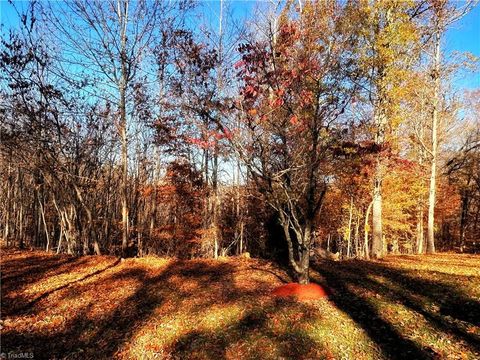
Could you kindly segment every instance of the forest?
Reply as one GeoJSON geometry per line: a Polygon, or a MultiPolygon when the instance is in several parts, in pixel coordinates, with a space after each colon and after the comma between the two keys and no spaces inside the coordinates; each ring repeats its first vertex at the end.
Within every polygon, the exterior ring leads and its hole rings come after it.
{"type": "Polygon", "coordinates": [[[367,359],[390,358],[473,359],[480,355],[480,239],[480,52],[452,48],[445,38],[469,16],[476,25],[476,36],[462,39],[478,50],[480,17],[478,1],[428,0],[289,0],[281,1],[109,0],[31,1],[0,2],[0,238],[2,246],[2,358],[13,358],[23,351],[37,358],[184,358],[367,359]],[[281,283],[322,286],[331,302],[318,304],[271,299],[270,290],[281,283]],[[170,315],[184,333],[168,333],[168,323],[160,341],[140,337],[141,321],[158,314],[164,320],[170,315]],[[195,328],[195,315],[200,308],[218,312],[219,324],[195,328]],[[319,311],[340,318],[343,325],[311,323],[319,311]],[[414,323],[425,323],[419,340],[408,337],[414,323]],[[381,317],[403,312],[402,328],[381,317]],[[65,315],[78,291],[83,294],[74,314],[65,315]],[[289,317],[274,318],[279,314],[290,314],[302,329],[297,333],[289,317]],[[318,340],[331,335],[333,345],[320,348],[318,340]],[[62,323],[44,329],[37,318],[62,323]],[[168,310],[169,301],[183,304],[178,313],[168,310]],[[236,328],[228,324],[227,314],[237,321],[236,328]],[[55,338],[76,340],[54,344],[55,338]],[[26,336],[32,325],[36,335],[26,336]],[[275,333],[284,331],[282,342],[275,333]],[[365,298],[381,299],[370,304],[365,298]]]}

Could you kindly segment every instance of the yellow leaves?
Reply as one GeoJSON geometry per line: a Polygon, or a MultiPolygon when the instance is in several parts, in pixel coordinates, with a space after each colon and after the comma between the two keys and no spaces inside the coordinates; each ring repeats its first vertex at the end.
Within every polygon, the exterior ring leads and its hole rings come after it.
{"type": "Polygon", "coordinates": [[[408,1],[379,1],[374,3],[364,2],[360,6],[365,16],[359,19],[361,35],[365,38],[364,46],[358,49],[359,57],[359,62],[366,74],[373,74],[371,81],[379,99],[383,99],[384,113],[389,115],[389,119],[394,120],[390,123],[394,129],[402,119],[398,115],[401,110],[399,105],[408,94],[404,83],[410,75],[406,70],[414,58],[419,55],[417,43],[419,39],[419,31],[407,12],[411,7],[416,6],[414,2],[408,1]]]}

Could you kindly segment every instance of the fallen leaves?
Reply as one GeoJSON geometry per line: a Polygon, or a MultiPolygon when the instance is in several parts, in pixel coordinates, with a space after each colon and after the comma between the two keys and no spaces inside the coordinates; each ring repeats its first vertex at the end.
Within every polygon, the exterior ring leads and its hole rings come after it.
{"type": "Polygon", "coordinates": [[[480,298],[477,257],[464,257],[457,255],[440,255],[432,257],[393,257],[381,262],[331,262],[311,271],[313,281],[329,287],[329,299],[300,302],[271,296],[271,292],[289,278],[285,272],[270,262],[256,259],[225,258],[221,261],[207,260],[184,261],[151,257],[127,260],[114,266],[116,259],[108,256],[75,258],[47,255],[41,252],[2,251],[2,350],[30,350],[51,358],[117,358],[121,359],[156,358],[168,359],[189,358],[207,359],[216,358],[234,359],[245,358],[278,359],[377,359],[386,358],[385,349],[398,339],[387,337],[395,334],[416,344],[430,354],[447,358],[477,358],[478,354],[470,342],[480,336],[479,327],[472,322],[475,318],[475,306],[480,298]],[[18,310],[39,296],[43,298],[25,311],[18,310]],[[455,299],[461,300],[465,315],[455,308],[455,299]],[[383,326],[377,333],[367,325],[372,323],[383,326]],[[392,333],[378,337],[390,328],[392,333]],[[455,270],[448,266],[448,258],[453,265],[455,270]]]}

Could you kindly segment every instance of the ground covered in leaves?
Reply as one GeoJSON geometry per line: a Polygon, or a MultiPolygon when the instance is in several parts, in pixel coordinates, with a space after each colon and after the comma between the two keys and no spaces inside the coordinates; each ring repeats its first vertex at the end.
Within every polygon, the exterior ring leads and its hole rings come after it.
{"type": "Polygon", "coordinates": [[[254,259],[236,259],[182,261],[172,259],[146,258],[121,261],[113,257],[75,257],[50,255],[45,253],[2,249],[1,260],[1,353],[32,353],[35,359],[288,359],[480,359],[480,256],[444,254],[432,256],[410,256],[388,257],[384,261],[370,262],[353,261],[314,263],[311,279],[329,290],[329,298],[302,302],[270,296],[275,287],[291,281],[284,271],[268,262],[254,259]]]}

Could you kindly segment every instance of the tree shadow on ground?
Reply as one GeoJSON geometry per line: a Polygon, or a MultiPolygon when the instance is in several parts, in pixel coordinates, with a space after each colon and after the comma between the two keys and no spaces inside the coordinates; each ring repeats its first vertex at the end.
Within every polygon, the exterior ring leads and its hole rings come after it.
{"type": "Polygon", "coordinates": [[[479,349],[479,337],[467,331],[455,321],[451,321],[448,317],[472,324],[478,324],[480,312],[480,305],[478,301],[468,297],[453,286],[441,281],[419,278],[417,274],[410,274],[411,270],[395,269],[379,262],[354,261],[338,262],[323,261],[315,263],[312,268],[322,276],[325,283],[332,291],[330,298],[336,306],[347,313],[357,324],[363,328],[378,345],[387,358],[396,359],[422,359],[437,358],[442,355],[437,354],[427,345],[422,345],[406,338],[395,328],[393,324],[383,318],[381,312],[374,304],[374,299],[367,299],[372,294],[384,297],[389,302],[402,305],[422,316],[432,326],[437,330],[445,333],[464,343],[468,347],[475,351],[479,349]],[[428,307],[429,304],[441,304],[438,308],[434,306],[428,307]]]}
{"type": "MultiPolygon", "coordinates": [[[[107,259],[111,264],[89,274],[83,269],[83,277],[61,284],[46,292],[39,292],[37,299],[21,312],[15,304],[27,302],[12,284],[2,284],[2,291],[5,295],[7,312],[2,307],[2,316],[8,315],[17,325],[2,330],[2,352],[33,352],[36,359],[59,359],[165,358],[178,359],[201,358],[210,359],[245,358],[270,359],[308,359],[341,358],[341,354],[332,354],[328,344],[315,340],[304,325],[318,320],[320,315],[314,305],[272,298],[269,294],[275,285],[289,280],[283,271],[265,266],[260,262],[238,264],[230,262],[169,260],[152,266],[131,259],[113,266],[115,259],[107,259]],[[292,318],[286,327],[276,327],[276,318],[279,314],[285,316],[302,314],[300,318],[292,318]],[[63,318],[63,323],[53,326],[38,326],[38,322],[48,322],[50,318],[63,318]],[[154,344],[161,337],[163,342],[149,349],[149,342],[142,337],[144,333],[149,333],[154,344]],[[227,320],[216,320],[217,314],[226,315],[227,320]],[[205,322],[213,315],[213,323],[205,322]],[[188,316],[190,323],[181,323],[188,316]],[[239,311],[230,317],[230,311],[239,311]]],[[[380,262],[345,261],[314,263],[312,273],[322,275],[318,282],[331,289],[330,300],[364,329],[387,359],[428,359],[440,357],[432,349],[412,340],[393,323],[386,319],[376,305],[366,296],[370,293],[382,298],[384,302],[398,303],[418,314],[440,332],[447,333],[472,348],[477,348],[478,338],[464,329],[460,324],[478,324],[480,307],[477,300],[471,299],[454,286],[436,277],[425,279],[410,270],[396,269],[380,262]],[[424,305],[434,302],[438,305],[436,311],[424,305]]],[[[19,269],[24,274],[22,288],[36,283],[44,276],[62,275],[84,266],[84,260],[56,258],[51,261],[47,258],[34,256],[31,260],[19,259],[1,264],[10,283],[19,269]]]]}
{"type": "MultiPolygon", "coordinates": [[[[236,285],[234,275],[237,269],[229,263],[178,260],[169,262],[164,268],[153,273],[142,267],[130,268],[126,265],[109,271],[99,271],[88,276],[88,282],[83,278],[44,294],[20,313],[8,314],[17,319],[25,316],[44,317],[51,300],[61,299],[73,305],[86,297],[87,293],[112,283],[119,285],[128,281],[137,287],[117,304],[112,304],[112,310],[99,315],[94,312],[97,299],[90,300],[75,308],[75,314],[62,310],[56,312],[66,320],[62,325],[52,329],[29,331],[24,328],[10,328],[2,334],[2,352],[33,352],[36,359],[54,359],[58,358],[81,359],[106,359],[131,357],[126,349],[141,329],[157,317],[176,316],[181,309],[200,318],[214,306],[224,307],[230,304],[238,305],[256,303],[254,299],[269,292],[271,284],[254,281],[247,287],[236,285]]],[[[312,358],[311,354],[319,352],[319,346],[305,334],[292,330],[277,334],[266,325],[271,315],[297,305],[293,302],[272,300],[267,303],[258,303],[248,309],[230,323],[210,328],[194,326],[175,336],[168,348],[174,358],[191,358],[188,354],[197,350],[196,345],[200,344],[203,357],[225,359],[230,344],[240,342],[247,336],[261,336],[264,341],[273,345],[284,357],[294,350],[295,355],[286,358],[312,358]]],[[[135,354],[137,358],[149,358],[144,354],[135,354]]],[[[18,297],[9,301],[22,301],[18,297]]],[[[258,357],[262,358],[261,353],[257,352],[258,357]]]]}
{"type": "MultiPolygon", "coordinates": [[[[174,359],[198,358],[195,356],[199,351],[209,359],[233,359],[239,356],[235,351],[247,346],[249,341],[257,344],[257,348],[247,354],[243,353],[242,358],[257,359],[319,359],[326,358],[330,350],[323,344],[316,342],[306,333],[293,327],[280,332],[275,331],[271,324],[270,319],[272,315],[292,309],[308,313],[308,305],[296,303],[288,300],[272,299],[269,303],[249,310],[238,320],[233,323],[215,330],[202,330],[194,329],[179,337],[172,345],[170,351],[174,359]]],[[[304,318],[300,321],[305,322],[312,319],[304,318]]]]}
{"type": "Polygon", "coordinates": [[[30,284],[42,278],[47,273],[54,275],[67,271],[70,269],[88,261],[84,258],[71,256],[64,256],[60,257],[48,255],[42,255],[36,254],[25,258],[21,257],[14,259],[6,260],[2,260],[1,266],[2,270],[2,286],[7,289],[11,286],[19,287],[20,284],[14,280],[21,278],[27,279],[26,283],[30,284]]]}
{"type": "Polygon", "coordinates": [[[89,273],[75,280],[66,283],[43,293],[27,303],[23,305],[19,306],[15,309],[15,314],[19,315],[23,314],[28,311],[32,308],[40,301],[44,299],[58,291],[62,290],[75,285],[76,284],[98,275],[103,273],[119,264],[122,259],[119,258],[113,262],[105,267],[89,273]]]}
{"type": "Polygon", "coordinates": [[[9,260],[2,260],[1,265],[1,283],[2,289],[1,293],[2,311],[2,315],[7,316],[16,313],[18,309],[22,308],[28,305],[31,299],[23,298],[17,298],[15,302],[9,301],[9,297],[15,292],[21,293],[27,287],[41,280],[47,276],[50,277],[69,272],[80,267],[87,262],[86,258],[75,257],[71,256],[61,256],[43,255],[35,254],[25,258],[20,258],[9,260]]]}

